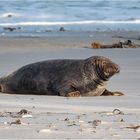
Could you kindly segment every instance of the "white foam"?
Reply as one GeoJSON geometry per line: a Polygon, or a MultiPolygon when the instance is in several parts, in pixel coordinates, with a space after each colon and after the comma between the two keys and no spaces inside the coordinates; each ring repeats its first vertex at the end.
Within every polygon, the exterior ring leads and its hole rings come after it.
{"type": "Polygon", "coordinates": [[[31,22],[33,21],[22,22],[6,23],[0,23],[0,26],[33,26],[31,25],[35,26],[38,25],[42,26],[49,25],[75,25],[90,24],[140,24],[140,20],[130,20],[122,21],[106,20],[101,21],[99,20],[92,20],[88,21],[71,21],[67,22],[63,21],[57,22],[58,21],[54,22],[31,22]]]}

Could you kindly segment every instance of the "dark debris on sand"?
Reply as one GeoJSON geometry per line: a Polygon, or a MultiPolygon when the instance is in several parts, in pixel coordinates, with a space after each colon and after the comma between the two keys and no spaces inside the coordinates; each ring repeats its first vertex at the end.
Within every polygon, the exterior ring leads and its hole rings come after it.
{"type": "Polygon", "coordinates": [[[91,48],[97,49],[101,49],[114,48],[135,48],[140,47],[140,45],[136,44],[130,40],[127,40],[123,42],[121,40],[120,42],[109,45],[105,45],[100,43],[101,42],[97,42],[95,41],[91,43],[91,48]]]}

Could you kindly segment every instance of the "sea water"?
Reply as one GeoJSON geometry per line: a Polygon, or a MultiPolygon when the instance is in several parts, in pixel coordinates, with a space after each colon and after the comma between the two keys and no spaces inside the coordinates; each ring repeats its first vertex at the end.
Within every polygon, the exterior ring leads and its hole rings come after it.
{"type": "Polygon", "coordinates": [[[62,26],[70,30],[87,30],[85,31],[100,30],[140,30],[140,0],[0,0],[0,29],[1,33],[4,27],[15,26],[21,27],[27,30],[58,30],[58,28],[62,26]]]}

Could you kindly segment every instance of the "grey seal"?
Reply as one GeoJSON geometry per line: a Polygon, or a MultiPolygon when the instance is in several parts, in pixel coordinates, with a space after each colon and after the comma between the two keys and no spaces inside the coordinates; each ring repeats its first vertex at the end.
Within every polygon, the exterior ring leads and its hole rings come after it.
{"type": "Polygon", "coordinates": [[[120,92],[113,92],[109,91],[106,89],[107,81],[115,74],[120,72],[120,67],[109,59],[105,57],[101,56],[92,56],[92,57],[85,59],[69,59],[49,60],[43,61],[30,64],[27,65],[22,67],[14,72],[10,74],[6,77],[0,78],[0,91],[4,93],[19,94],[25,94],[48,95],[54,95],[71,97],[80,96],[89,96],[112,95],[117,95],[119,96],[124,94],[120,92]]]}

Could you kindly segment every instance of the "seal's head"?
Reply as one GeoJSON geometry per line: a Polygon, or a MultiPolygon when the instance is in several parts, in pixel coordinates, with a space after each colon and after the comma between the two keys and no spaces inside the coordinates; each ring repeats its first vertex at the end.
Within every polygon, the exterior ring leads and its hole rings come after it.
{"type": "Polygon", "coordinates": [[[97,56],[95,58],[95,67],[97,71],[97,75],[103,80],[107,81],[108,80],[114,75],[115,75],[115,74],[120,72],[120,67],[109,59],[105,57],[97,56]]]}
{"type": "Polygon", "coordinates": [[[105,57],[99,56],[94,56],[89,58],[90,64],[92,63],[94,71],[95,72],[97,77],[101,80],[108,81],[111,77],[117,73],[121,72],[120,71],[120,69],[119,65],[116,64],[109,59],[105,57]]]}

